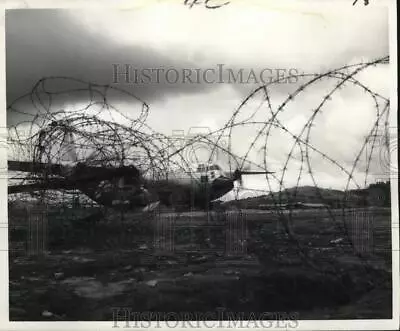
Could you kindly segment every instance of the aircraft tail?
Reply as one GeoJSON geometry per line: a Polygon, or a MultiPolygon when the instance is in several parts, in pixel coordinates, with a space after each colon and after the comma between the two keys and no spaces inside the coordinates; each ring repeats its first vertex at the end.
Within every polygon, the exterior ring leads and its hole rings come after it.
{"type": "Polygon", "coordinates": [[[66,131],[68,132],[65,132],[63,140],[60,147],[61,159],[62,161],[69,162],[77,162],[78,159],[76,149],[75,141],[73,135],[71,131],[66,131]]]}

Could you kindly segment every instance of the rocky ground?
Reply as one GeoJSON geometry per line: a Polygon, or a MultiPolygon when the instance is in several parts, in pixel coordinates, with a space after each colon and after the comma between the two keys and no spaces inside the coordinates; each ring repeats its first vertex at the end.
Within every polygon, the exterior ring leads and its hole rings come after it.
{"type": "Polygon", "coordinates": [[[258,211],[226,212],[209,215],[199,213],[148,215],[101,213],[95,209],[47,211],[45,218],[30,216],[20,210],[10,210],[10,320],[28,321],[41,320],[112,320],[114,308],[129,309],[133,312],[173,312],[183,314],[190,312],[207,312],[218,316],[218,312],[241,312],[246,316],[251,313],[280,312],[303,319],[391,318],[390,211],[382,208],[371,210],[373,229],[361,225],[355,230],[349,226],[347,234],[340,230],[340,210],[333,215],[322,211],[299,210],[290,217],[290,236],[275,213],[258,211]]]}

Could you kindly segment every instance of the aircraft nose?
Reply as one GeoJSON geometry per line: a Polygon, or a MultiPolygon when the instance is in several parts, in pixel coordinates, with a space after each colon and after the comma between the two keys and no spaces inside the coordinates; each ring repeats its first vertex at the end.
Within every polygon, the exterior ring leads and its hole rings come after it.
{"type": "Polygon", "coordinates": [[[148,202],[150,202],[152,197],[152,196],[148,190],[144,188],[141,188],[141,191],[145,201],[148,202]]]}
{"type": "Polygon", "coordinates": [[[212,182],[212,189],[216,191],[217,192],[222,191],[227,192],[234,188],[234,186],[233,179],[221,176],[217,178],[212,182]]]}

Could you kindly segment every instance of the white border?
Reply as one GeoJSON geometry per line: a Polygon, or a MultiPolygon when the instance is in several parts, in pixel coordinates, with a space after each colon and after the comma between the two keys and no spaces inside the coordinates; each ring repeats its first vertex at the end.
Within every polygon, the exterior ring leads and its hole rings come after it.
{"type": "MultiPolygon", "coordinates": [[[[13,330],[56,330],[105,329],[110,330],[113,322],[9,322],[8,309],[9,300],[8,281],[8,231],[6,225],[8,221],[7,208],[7,182],[5,178],[0,178],[0,241],[1,245],[0,256],[1,269],[0,280],[1,291],[0,302],[0,329],[13,330]]],[[[392,256],[393,304],[393,318],[389,320],[317,320],[299,321],[298,327],[291,330],[382,330],[399,329],[400,298],[399,291],[400,280],[399,275],[399,228],[398,221],[399,217],[398,204],[398,182],[392,179],[391,183],[392,213],[392,234],[393,252],[392,256]],[[397,221],[397,227],[393,224],[397,221]]],[[[30,0],[28,1],[6,1],[6,3],[0,3],[0,22],[1,26],[0,43],[1,54],[0,59],[0,72],[5,72],[5,34],[4,25],[5,9],[20,8],[91,8],[96,7],[115,8],[130,8],[147,4],[154,4],[158,2],[184,2],[180,0],[142,0],[116,1],[112,4],[107,0],[63,0],[58,2],[46,0],[30,0]]],[[[391,116],[390,123],[395,126],[397,122],[397,108],[397,34],[396,27],[397,20],[396,1],[376,0],[370,0],[370,6],[378,5],[387,5],[389,9],[390,44],[391,88],[391,116]]],[[[5,75],[0,75],[0,102],[2,110],[0,114],[0,128],[4,128],[6,124],[6,96],[5,92],[6,80],[5,75]]],[[[282,6],[293,5],[293,1],[274,0],[254,1],[259,4],[282,6]]],[[[327,1],[312,2],[299,0],[296,5],[311,5],[315,6],[328,5],[327,1]]],[[[6,150],[0,146],[0,164],[4,170],[6,163],[6,150]]],[[[396,155],[392,155],[392,163],[397,164],[397,150],[396,155]]],[[[358,0],[358,6],[363,6],[363,0],[358,0]]],[[[347,2],[352,5],[353,0],[340,0],[347,2]]],[[[230,0],[240,2],[244,4],[244,0],[230,0]]],[[[269,328],[273,330],[284,330],[280,329],[269,328]]],[[[2,138],[4,133],[1,129],[2,138]]],[[[253,0],[246,0],[247,3],[253,0]]]]}

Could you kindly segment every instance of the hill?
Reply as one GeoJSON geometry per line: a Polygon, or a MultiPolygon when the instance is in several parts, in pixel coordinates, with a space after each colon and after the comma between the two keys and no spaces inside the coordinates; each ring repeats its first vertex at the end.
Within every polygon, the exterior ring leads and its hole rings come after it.
{"type": "Polygon", "coordinates": [[[250,197],[234,201],[227,201],[223,205],[234,205],[239,208],[260,209],[273,209],[278,205],[282,207],[287,207],[289,206],[301,208],[323,208],[327,206],[334,208],[339,208],[343,206],[351,207],[370,206],[390,207],[390,182],[379,182],[370,185],[366,188],[346,191],[308,186],[295,187],[286,189],[279,192],[272,192],[266,195],[262,195],[254,197],[250,197]]]}

